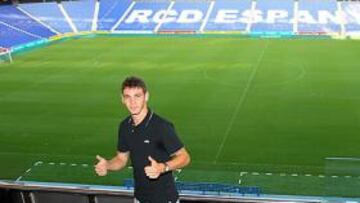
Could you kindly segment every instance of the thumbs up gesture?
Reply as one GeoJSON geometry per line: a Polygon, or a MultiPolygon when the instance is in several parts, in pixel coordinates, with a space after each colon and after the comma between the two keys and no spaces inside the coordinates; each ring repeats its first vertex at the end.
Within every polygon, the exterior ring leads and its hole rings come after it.
{"type": "Polygon", "coordinates": [[[96,158],[98,161],[98,162],[95,166],[95,170],[98,175],[101,176],[106,176],[107,174],[107,160],[98,155],[97,154],[96,158]]]}
{"type": "Polygon", "coordinates": [[[150,165],[149,165],[144,168],[146,176],[147,176],[151,179],[157,179],[165,170],[165,164],[161,163],[159,163],[150,156],[148,158],[149,162],[150,160],[150,165]]]}

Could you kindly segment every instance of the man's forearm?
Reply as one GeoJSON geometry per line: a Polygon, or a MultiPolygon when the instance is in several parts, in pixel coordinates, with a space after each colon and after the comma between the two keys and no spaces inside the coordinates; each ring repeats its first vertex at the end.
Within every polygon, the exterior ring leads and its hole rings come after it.
{"type": "Polygon", "coordinates": [[[118,158],[119,157],[115,157],[112,159],[107,161],[107,169],[113,171],[117,171],[123,169],[126,165],[126,161],[118,158]]]}
{"type": "Polygon", "coordinates": [[[183,149],[173,156],[171,160],[165,163],[163,163],[169,167],[169,170],[173,170],[180,169],[186,166],[190,163],[190,157],[186,150],[184,149],[183,149]]]}

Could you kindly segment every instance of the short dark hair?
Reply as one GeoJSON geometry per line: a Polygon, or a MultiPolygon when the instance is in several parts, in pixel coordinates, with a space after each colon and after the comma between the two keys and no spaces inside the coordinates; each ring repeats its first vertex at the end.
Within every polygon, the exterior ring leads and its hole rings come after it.
{"type": "Polygon", "coordinates": [[[141,78],[134,76],[130,76],[128,77],[123,81],[121,90],[122,94],[125,88],[141,88],[145,94],[147,92],[147,88],[145,82],[141,78]]]}

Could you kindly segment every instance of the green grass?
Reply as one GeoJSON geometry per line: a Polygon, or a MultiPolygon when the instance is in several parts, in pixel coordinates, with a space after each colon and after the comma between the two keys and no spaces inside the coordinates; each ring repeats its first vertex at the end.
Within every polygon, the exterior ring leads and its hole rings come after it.
{"type": "Polygon", "coordinates": [[[360,139],[360,79],[360,41],[312,40],[270,40],[230,38],[172,37],[98,37],[100,38],[72,40],[42,48],[16,57],[14,64],[0,64],[0,179],[14,179],[48,181],[116,185],[121,183],[122,179],[131,176],[129,170],[117,173],[111,173],[109,177],[101,178],[96,176],[92,169],[96,153],[111,159],[116,149],[118,123],[128,114],[120,102],[119,90],[122,80],[129,75],[139,75],[145,79],[150,89],[150,107],[158,113],[174,122],[178,132],[192,156],[192,164],[177,175],[179,180],[190,181],[221,182],[237,184],[242,178],[242,185],[260,185],[265,193],[286,194],[360,196],[359,192],[342,188],[360,188],[359,174],[346,174],[353,176],[345,181],[341,178],[328,180],[331,174],[327,174],[325,157],[360,157],[359,147],[360,139]],[[328,188],[337,180],[341,181],[341,194],[328,188]],[[42,165],[33,165],[42,160],[42,165]],[[249,172],[241,177],[240,172],[249,172]],[[270,177],[264,173],[274,173],[270,177]],[[89,164],[85,168],[80,164],[89,164]],[[323,180],[318,175],[326,176],[323,180]],[[254,172],[261,175],[250,175],[254,172]]]}

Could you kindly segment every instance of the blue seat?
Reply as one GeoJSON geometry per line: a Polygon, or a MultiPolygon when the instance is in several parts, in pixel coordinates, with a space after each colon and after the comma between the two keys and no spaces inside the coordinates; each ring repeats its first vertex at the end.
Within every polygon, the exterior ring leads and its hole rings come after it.
{"type": "Polygon", "coordinates": [[[335,16],[337,9],[337,0],[299,0],[299,10],[305,13],[303,19],[299,19],[298,27],[298,31],[303,33],[307,33],[307,32],[311,33],[315,32],[316,33],[335,33],[341,31],[340,24],[335,22],[331,22],[331,20],[325,20],[329,22],[321,22],[320,14],[321,16],[320,11],[324,11],[330,14],[335,16]]]}
{"type": "Polygon", "coordinates": [[[41,39],[41,38],[33,36],[30,35],[5,25],[0,23],[0,47],[5,47],[9,48],[14,46],[24,44],[33,41],[41,39]]]}
{"type": "Polygon", "coordinates": [[[19,10],[14,6],[10,5],[11,6],[0,6],[0,22],[10,25],[17,28],[18,29],[30,33],[39,37],[47,38],[55,35],[57,34],[53,32],[47,28],[31,18],[19,10]]]}
{"type": "Polygon", "coordinates": [[[115,1],[113,0],[101,0],[100,5],[98,19],[98,30],[110,31],[111,29],[124,14],[130,5],[132,1],[130,0],[115,1]]]}
{"type": "Polygon", "coordinates": [[[32,15],[36,17],[43,22],[60,33],[68,33],[73,32],[70,26],[61,12],[57,4],[57,3],[52,2],[50,3],[32,3],[20,4],[19,7],[25,10],[32,15]]]}
{"type": "Polygon", "coordinates": [[[293,32],[293,24],[292,20],[294,17],[294,1],[272,0],[258,0],[256,6],[256,10],[259,10],[262,14],[263,17],[261,22],[252,23],[251,32],[293,32]],[[286,17],[280,17],[280,15],[284,15],[286,17]]]}
{"type": "Polygon", "coordinates": [[[80,0],[76,1],[63,1],[62,4],[69,16],[72,20],[78,31],[91,31],[94,16],[95,8],[95,0],[80,0]]]}

